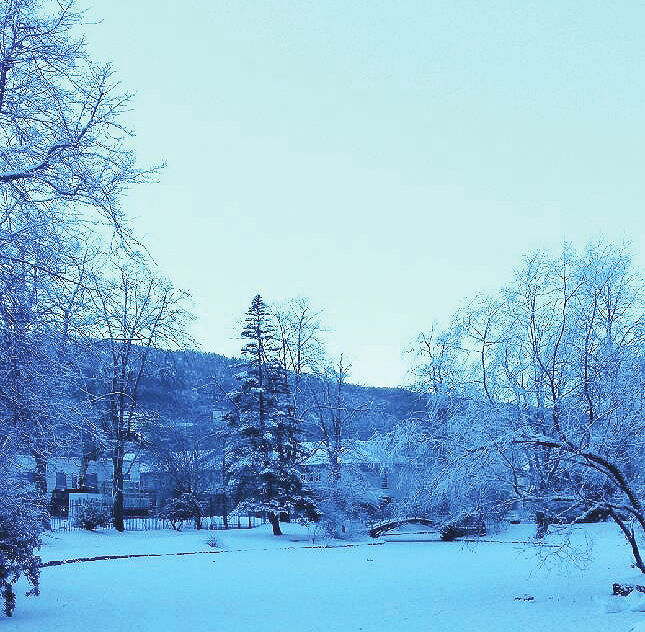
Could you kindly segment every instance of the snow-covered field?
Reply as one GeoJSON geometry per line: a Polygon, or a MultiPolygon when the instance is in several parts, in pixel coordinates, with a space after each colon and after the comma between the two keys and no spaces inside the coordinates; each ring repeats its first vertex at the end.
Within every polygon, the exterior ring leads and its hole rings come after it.
{"type": "Polygon", "coordinates": [[[285,524],[285,536],[273,538],[267,525],[249,531],[209,532],[63,533],[49,537],[41,553],[44,560],[142,553],[169,554],[164,556],[86,562],[43,568],[41,596],[33,599],[19,594],[14,618],[0,621],[0,630],[42,632],[89,630],[96,632],[123,630],[164,632],[181,630],[234,632],[335,631],[496,631],[625,632],[645,619],[645,613],[628,610],[635,600],[610,596],[612,581],[644,583],[630,566],[629,549],[612,524],[577,527],[573,535],[577,561],[585,561],[584,569],[559,558],[559,549],[518,544],[531,536],[531,525],[517,525],[496,539],[502,542],[460,543],[390,541],[378,546],[365,542],[346,548],[312,548],[306,528],[285,524]],[[212,550],[205,541],[214,536],[220,547],[212,550]],[[203,554],[176,556],[169,553],[207,551],[203,554]]]}

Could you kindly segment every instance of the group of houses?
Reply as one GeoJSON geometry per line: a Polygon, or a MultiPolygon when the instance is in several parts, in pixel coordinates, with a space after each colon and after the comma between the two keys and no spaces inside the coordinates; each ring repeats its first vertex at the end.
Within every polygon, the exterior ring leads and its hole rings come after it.
{"type": "MultiPolygon", "coordinates": [[[[89,494],[108,505],[112,503],[113,469],[112,460],[108,456],[86,463],[80,455],[52,457],[47,461],[46,476],[47,492],[51,500],[50,509],[52,516],[67,517],[70,505],[89,494]]],[[[166,500],[177,492],[177,472],[158,464],[141,453],[129,452],[124,456],[124,507],[126,516],[144,517],[157,514],[166,500]]],[[[360,487],[367,502],[379,503],[399,494],[391,468],[386,468],[369,442],[353,440],[345,443],[338,456],[338,462],[345,484],[350,478],[352,485],[360,487]]],[[[213,450],[200,464],[199,476],[201,497],[210,516],[222,515],[232,509],[223,488],[222,449],[218,452],[213,450]]],[[[303,445],[306,456],[302,464],[303,482],[310,488],[321,492],[328,486],[330,477],[329,452],[323,444],[309,442],[303,445]]],[[[24,457],[20,464],[22,477],[34,482],[35,463],[32,457],[24,457]]]]}
{"type": "MultiPolygon", "coordinates": [[[[106,505],[112,504],[113,468],[112,460],[106,456],[84,464],[82,456],[54,456],[47,461],[45,477],[47,493],[50,498],[50,512],[53,517],[67,517],[71,498],[80,497],[87,494],[98,495],[106,505]],[[81,479],[82,468],[86,472],[81,479]]],[[[163,493],[162,473],[152,479],[157,483],[156,487],[149,483],[152,468],[135,453],[126,453],[124,457],[124,506],[126,515],[145,516],[153,512],[163,493]]],[[[20,462],[21,475],[32,483],[35,478],[35,465],[33,457],[23,457],[20,462]]]]}

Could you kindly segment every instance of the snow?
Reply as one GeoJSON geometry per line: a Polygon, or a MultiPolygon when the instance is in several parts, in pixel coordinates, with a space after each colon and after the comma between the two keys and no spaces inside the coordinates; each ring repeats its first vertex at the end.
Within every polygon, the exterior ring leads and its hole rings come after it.
{"type": "Polygon", "coordinates": [[[625,598],[626,603],[626,607],[629,611],[634,612],[645,612],[645,595],[637,591],[634,591],[625,598]]]}
{"type": "MultiPolygon", "coordinates": [[[[356,440],[345,440],[338,454],[339,462],[345,464],[363,464],[367,465],[378,466],[383,464],[383,459],[376,444],[372,441],[356,440]]],[[[301,445],[305,454],[309,455],[303,464],[311,466],[324,465],[329,465],[329,458],[328,451],[322,442],[302,442],[301,445]]]]}
{"type": "Polygon", "coordinates": [[[352,631],[512,631],[541,632],[545,630],[599,632],[645,630],[642,596],[611,597],[612,582],[645,583],[638,572],[630,568],[629,548],[611,523],[575,527],[571,541],[575,548],[574,565],[556,535],[547,537],[545,546],[531,545],[532,525],[513,525],[501,536],[488,536],[478,543],[458,542],[360,541],[344,547],[325,548],[343,543],[319,542],[320,548],[311,548],[310,530],[295,524],[285,524],[283,537],[272,537],[269,524],[252,530],[171,532],[66,532],[49,536],[41,554],[46,561],[96,556],[156,553],[164,556],[76,563],[43,568],[41,597],[26,598],[20,593],[14,618],[2,622],[5,630],[49,632],[79,629],[107,632],[135,627],[137,632],[202,631],[352,631]],[[206,542],[213,536],[220,546],[214,550],[206,542]],[[172,553],[205,551],[201,554],[177,556],[172,553]]]}

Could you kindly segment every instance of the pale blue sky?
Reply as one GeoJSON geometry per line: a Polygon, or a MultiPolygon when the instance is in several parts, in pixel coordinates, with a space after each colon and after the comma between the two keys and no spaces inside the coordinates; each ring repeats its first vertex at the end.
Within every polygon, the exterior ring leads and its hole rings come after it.
{"type": "Polygon", "coordinates": [[[232,355],[240,350],[238,321],[257,291],[270,301],[303,294],[323,310],[333,353],[341,351],[352,361],[354,381],[383,385],[401,384],[409,362],[401,353],[419,331],[446,320],[463,298],[482,290],[492,290],[507,281],[522,255],[537,247],[557,248],[564,238],[579,246],[602,233],[610,240],[631,239],[637,252],[641,246],[645,153],[645,49],[642,35],[645,7],[641,2],[553,1],[299,1],[113,0],[92,6],[87,17],[104,20],[86,29],[91,51],[97,59],[111,60],[124,87],[137,93],[129,121],[138,134],[134,142],[141,163],[168,161],[158,183],[133,189],[124,205],[164,272],[193,295],[199,319],[194,331],[203,349],[232,355]]]}

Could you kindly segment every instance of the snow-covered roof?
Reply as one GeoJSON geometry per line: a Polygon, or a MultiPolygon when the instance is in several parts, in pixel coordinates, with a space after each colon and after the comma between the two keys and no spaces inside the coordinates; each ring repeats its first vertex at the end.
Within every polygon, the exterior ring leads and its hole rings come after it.
{"type": "MultiPolygon", "coordinates": [[[[70,473],[78,471],[82,463],[82,458],[79,454],[72,456],[52,456],[48,457],[46,464],[48,472],[63,472],[70,473]]],[[[33,456],[27,455],[17,455],[13,462],[20,472],[26,472],[35,471],[36,466],[33,456]]],[[[99,466],[109,466],[111,469],[111,458],[108,456],[103,456],[96,460],[91,460],[89,467],[90,471],[99,466]]],[[[136,454],[127,452],[124,456],[124,466],[126,469],[132,467],[134,463],[139,463],[138,458],[136,454]]]]}
{"type": "MultiPolygon", "coordinates": [[[[206,471],[219,471],[221,468],[221,451],[212,449],[197,451],[198,466],[199,470],[206,471]]],[[[162,473],[166,471],[163,467],[156,463],[152,460],[148,461],[141,460],[139,466],[139,472],[143,474],[152,473],[162,473]]],[[[176,463],[181,463],[185,455],[180,452],[175,452],[176,463]]],[[[191,457],[195,456],[191,454],[191,457]]]]}

